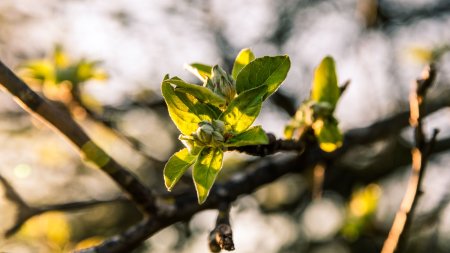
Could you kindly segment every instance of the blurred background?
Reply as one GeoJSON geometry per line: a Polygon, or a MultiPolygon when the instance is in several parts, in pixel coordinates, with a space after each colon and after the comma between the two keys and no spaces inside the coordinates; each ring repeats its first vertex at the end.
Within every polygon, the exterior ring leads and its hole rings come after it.
{"type": "MultiPolygon", "coordinates": [[[[438,79],[432,93],[441,94],[450,88],[450,54],[444,54],[450,47],[450,0],[259,0],[251,1],[229,0],[148,1],[140,0],[1,0],[0,5],[0,59],[22,76],[36,91],[67,108],[90,135],[97,142],[122,164],[136,172],[144,182],[161,193],[165,192],[162,175],[163,161],[180,148],[176,129],[169,118],[160,94],[160,83],[166,73],[196,83],[194,77],[182,68],[185,63],[221,64],[228,71],[240,49],[250,47],[257,56],[287,54],[292,58],[291,70],[278,95],[266,104],[256,124],[262,124],[265,130],[281,137],[284,127],[297,106],[308,96],[314,68],[326,54],[335,57],[340,84],[350,79],[351,83],[340,101],[336,113],[343,131],[368,125],[408,108],[408,95],[411,84],[430,60],[438,60],[438,79]]],[[[0,190],[0,232],[9,234],[18,221],[42,207],[49,207],[50,211],[32,217],[10,236],[0,236],[0,251],[13,253],[42,252],[64,252],[97,244],[140,220],[136,209],[123,198],[119,190],[107,176],[83,162],[67,141],[18,107],[9,94],[2,92],[0,97],[0,174],[3,178],[0,190]],[[68,207],[66,211],[51,210],[54,205],[71,202],[86,203],[85,207],[68,207]]],[[[234,203],[231,215],[236,252],[292,253],[297,252],[379,252],[405,190],[410,165],[395,162],[405,158],[392,151],[394,147],[408,148],[411,143],[411,130],[405,129],[402,133],[360,148],[334,166],[352,179],[352,183],[344,186],[337,184],[324,189],[320,198],[311,198],[313,170],[287,176],[234,203]]],[[[449,153],[444,151],[431,156],[407,252],[450,252],[450,190],[449,153]]],[[[168,227],[149,239],[135,252],[207,252],[207,236],[214,226],[217,211],[203,211],[187,221],[168,227]]],[[[444,106],[425,120],[427,133],[436,127],[441,130],[439,140],[450,136],[450,110],[444,106]]],[[[242,154],[231,153],[227,156],[220,181],[256,159],[242,154]]],[[[178,188],[193,187],[187,179],[178,188]]],[[[283,154],[267,159],[281,159],[283,154]]]]}

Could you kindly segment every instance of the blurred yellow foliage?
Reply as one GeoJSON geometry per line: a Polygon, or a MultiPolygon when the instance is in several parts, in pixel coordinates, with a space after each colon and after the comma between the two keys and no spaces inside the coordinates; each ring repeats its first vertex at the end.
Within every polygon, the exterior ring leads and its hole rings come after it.
{"type": "Polygon", "coordinates": [[[342,229],[342,234],[347,238],[351,240],[358,238],[363,231],[369,224],[376,210],[381,192],[381,190],[379,186],[375,184],[371,184],[363,188],[356,190],[352,195],[351,199],[348,204],[347,211],[347,216],[345,224],[342,229]]]}
{"type": "Polygon", "coordinates": [[[416,61],[420,63],[427,64],[438,60],[446,53],[450,51],[450,44],[446,44],[442,45],[433,47],[418,46],[414,46],[410,48],[409,47],[408,54],[412,60],[416,61]]]}
{"type": "Polygon", "coordinates": [[[52,99],[67,102],[71,100],[71,96],[70,91],[73,89],[78,89],[80,84],[92,80],[103,81],[109,77],[104,70],[98,67],[99,63],[98,61],[92,61],[84,59],[76,60],[71,60],[70,58],[60,45],[56,45],[51,57],[43,59],[30,60],[24,63],[19,71],[20,75],[29,83],[42,90],[43,93],[48,97],[52,99]]]}
{"type": "Polygon", "coordinates": [[[26,222],[18,234],[26,239],[35,240],[39,240],[47,242],[49,245],[56,246],[61,250],[56,250],[56,252],[61,251],[70,242],[71,232],[71,228],[69,224],[65,214],[61,212],[49,212],[35,217],[26,222]]]}

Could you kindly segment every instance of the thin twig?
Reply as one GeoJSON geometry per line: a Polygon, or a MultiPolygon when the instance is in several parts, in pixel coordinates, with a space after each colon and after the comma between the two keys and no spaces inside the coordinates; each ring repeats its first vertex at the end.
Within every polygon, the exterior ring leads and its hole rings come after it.
{"type": "Polygon", "coordinates": [[[435,78],[436,72],[434,65],[430,65],[424,72],[421,79],[416,80],[416,85],[410,95],[410,123],[414,130],[414,134],[415,146],[412,151],[412,170],[409,182],[403,199],[399,209],[396,214],[394,221],[388,236],[383,246],[381,253],[403,252],[408,239],[408,232],[418,199],[421,193],[421,186],[429,154],[439,132],[435,130],[430,141],[427,142],[422,123],[424,108],[423,103],[427,92],[433,83],[435,78]]]}
{"type": "Polygon", "coordinates": [[[93,163],[112,178],[129,196],[137,206],[147,214],[156,213],[155,198],[152,192],[143,184],[139,180],[135,175],[118,163],[96,144],[90,138],[74,120],[68,113],[54,106],[48,101],[38,95],[32,90],[5,65],[0,60],[0,84],[14,96],[16,101],[20,105],[31,114],[41,119],[72,142],[77,148],[82,156],[87,160],[93,163]]]}

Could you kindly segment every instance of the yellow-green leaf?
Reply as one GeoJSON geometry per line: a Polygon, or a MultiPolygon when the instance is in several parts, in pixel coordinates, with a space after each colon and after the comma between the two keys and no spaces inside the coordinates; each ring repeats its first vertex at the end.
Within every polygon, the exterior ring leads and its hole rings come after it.
{"type": "Polygon", "coordinates": [[[198,63],[194,63],[190,64],[186,64],[185,67],[186,69],[197,77],[202,81],[204,82],[206,79],[207,78],[211,78],[211,76],[212,66],[207,65],[198,63]]]}
{"type": "Polygon", "coordinates": [[[180,92],[187,93],[193,96],[203,103],[207,103],[220,107],[224,106],[226,103],[226,101],[224,97],[218,95],[211,90],[205,87],[194,84],[187,83],[180,79],[176,77],[164,81],[170,83],[176,86],[175,90],[180,92]]]}
{"type": "Polygon", "coordinates": [[[245,48],[240,51],[235,60],[232,71],[232,77],[236,80],[239,73],[245,66],[255,59],[255,57],[253,53],[249,48],[245,48]]]}
{"type": "Polygon", "coordinates": [[[256,118],[260,112],[264,95],[267,93],[267,86],[263,85],[256,88],[245,91],[238,95],[228,106],[221,116],[221,120],[227,123],[235,133],[239,133],[249,128],[256,118]]]}
{"type": "Polygon", "coordinates": [[[196,98],[188,94],[174,91],[176,90],[167,82],[163,82],[161,87],[163,96],[166,103],[168,107],[169,114],[171,118],[181,133],[185,135],[189,135],[196,131],[198,127],[198,123],[204,120],[210,121],[217,118],[218,116],[215,111],[208,106],[199,102],[196,98]]]}
{"type": "Polygon", "coordinates": [[[231,146],[236,147],[240,146],[257,145],[268,144],[269,141],[267,136],[265,132],[262,128],[261,126],[254,126],[243,132],[232,137],[226,141],[225,146],[231,146]]]}
{"type": "Polygon", "coordinates": [[[267,85],[267,92],[263,98],[263,101],[278,89],[278,88],[285,79],[290,68],[290,61],[289,56],[285,55],[283,56],[279,56],[271,57],[267,56],[253,60],[242,69],[237,76],[236,81],[236,85],[237,93],[239,94],[243,92],[263,85],[267,85]]]}
{"type": "Polygon", "coordinates": [[[218,148],[205,148],[200,154],[197,159],[194,165],[193,172],[193,178],[195,186],[197,193],[199,205],[200,204],[204,203],[208,195],[210,190],[213,185],[220,170],[222,166],[223,156],[223,151],[218,148]]]}
{"type": "Polygon", "coordinates": [[[332,57],[328,56],[322,60],[320,64],[315,70],[313,82],[312,86],[311,99],[317,102],[326,102],[331,104],[334,109],[335,107],[340,95],[340,91],[338,85],[335,67],[335,63],[332,57]]]}
{"type": "Polygon", "coordinates": [[[197,155],[191,155],[186,147],[176,153],[170,157],[164,168],[164,179],[166,188],[170,191],[178,181],[185,172],[195,161],[197,155]]]}
{"type": "Polygon", "coordinates": [[[343,138],[338,126],[337,120],[325,120],[319,119],[314,122],[312,126],[313,129],[319,143],[321,149],[327,152],[331,152],[343,145],[342,144],[342,140],[343,138]]]}

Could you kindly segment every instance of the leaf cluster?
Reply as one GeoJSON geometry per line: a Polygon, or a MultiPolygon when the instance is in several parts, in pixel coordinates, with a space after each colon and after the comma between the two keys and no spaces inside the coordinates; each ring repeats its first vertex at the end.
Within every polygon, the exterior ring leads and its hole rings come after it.
{"type": "Polygon", "coordinates": [[[280,56],[256,58],[250,49],[243,49],[236,58],[231,75],[218,66],[211,66],[198,63],[188,64],[187,69],[200,79],[204,83],[200,85],[188,83],[177,77],[170,78],[167,74],[163,81],[161,89],[171,118],[181,133],[180,139],[186,147],[173,155],[168,161],[164,169],[164,177],[166,186],[170,191],[185,172],[193,165],[192,177],[197,191],[199,203],[203,203],[206,199],[213,184],[222,167],[223,155],[228,148],[241,146],[267,144],[268,138],[261,126],[252,126],[261,109],[263,102],[276,91],[286,77],[290,67],[290,60],[288,56],[280,56]]]}
{"type": "Polygon", "coordinates": [[[327,152],[331,152],[342,145],[342,135],[338,127],[338,121],[333,115],[335,109],[341,94],[338,84],[336,72],[335,63],[332,57],[326,56],[315,70],[310,98],[302,103],[291,121],[285,128],[285,137],[289,139],[294,138],[301,138],[303,134],[309,132],[308,130],[312,129],[321,149],[327,152]]]}
{"type": "Polygon", "coordinates": [[[22,65],[21,69],[23,77],[36,81],[45,86],[51,86],[60,85],[61,83],[68,82],[72,85],[75,86],[90,80],[104,80],[107,78],[107,74],[102,69],[98,68],[99,61],[90,61],[85,59],[81,59],[77,61],[72,61],[68,56],[61,46],[57,45],[53,52],[53,56],[48,59],[31,60],[22,65]]]}

